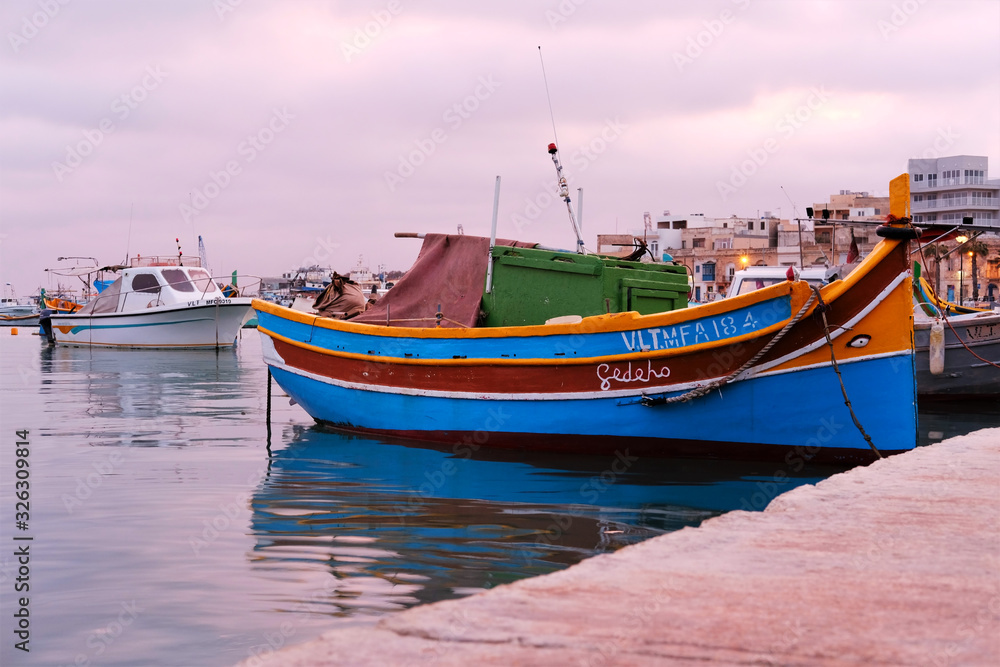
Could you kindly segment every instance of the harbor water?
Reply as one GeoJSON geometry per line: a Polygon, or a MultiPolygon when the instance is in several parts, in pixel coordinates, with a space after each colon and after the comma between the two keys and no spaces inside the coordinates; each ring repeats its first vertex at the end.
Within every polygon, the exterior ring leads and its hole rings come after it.
{"type": "MultiPolygon", "coordinates": [[[[384,615],[419,604],[464,596],[515,580],[564,568],[581,560],[736,509],[761,510],[776,494],[839,472],[835,467],[635,458],[625,448],[609,458],[499,452],[472,440],[439,447],[387,441],[321,429],[273,385],[270,426],[267,421],[267,379],[257,332],[246,328],[235,351],[155,351],[48,348],[27,329],[14,336],[0,330],[0,415],[3,459],[0,465],[0,592],[3,665],[225,665],[311,639],[328,629],[374,623],[384,615]],[[21,597],[28,599],[28,652],[17,649],[21,597]],[[28,488],[27,509],[16,507],[16,490],[28,488]]],[[[1000,423],[1000,414],[990,405],[950,405],[921,412],[921,445],[1000,423]]]]}

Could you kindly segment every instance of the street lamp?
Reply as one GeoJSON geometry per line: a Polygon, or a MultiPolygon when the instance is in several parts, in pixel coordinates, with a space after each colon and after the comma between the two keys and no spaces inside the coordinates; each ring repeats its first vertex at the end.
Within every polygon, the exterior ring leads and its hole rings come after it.
{"type": "MultiPolygon", "coordinates": [[[[957,273],[960,288],[959,293],[959,305],[961,305],[964,298],[964,287],[963,264],[962,255],[959,253],[959,269],[957,273]]],[[[956,250],[966,243],[970,238],[964,235],[960,235],[955,237],[956,242],[960,245],[956,246],[956,250]]]]}
{"type": "Polygon", "coordinates": [[[967,253],[970,258],[970,297],[974,300],[976,297],[977,289],[976,287],[977,277],[973,271],[974,251],[970,251],[967,253]]]}

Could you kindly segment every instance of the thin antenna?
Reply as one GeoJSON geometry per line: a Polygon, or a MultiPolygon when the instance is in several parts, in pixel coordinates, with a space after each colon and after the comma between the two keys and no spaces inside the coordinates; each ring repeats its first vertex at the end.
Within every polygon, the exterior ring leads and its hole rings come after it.
{"type": "Polygon", "coordinates": [[[130,242],[132,226],[134,202],[130,204],[130,215],[128,235],[127,238],[126,255],[125,259],[122,263],[122,265],[128,265],[129,254],[130,248],[130,242]]]}
{"type": "Polygon", "coordinates": [[[799,216],[795,202],[791,198],[785,190],[783,186],[779,186],[792,205],[794,215],[797,223],[798,232],[800,263],[800,268],[805,269],[804,260],[804,254],[802,240],[801,218],[799,216]]]}
{"type": "Polygon", "coordinates": [[[792,205],[794,215],[797,219],[799,217],[799,213],[798,213],[796,204],[791,198],[786,191],[783,186],[779,186],[782,190],[786,197],[792,205]]]}
{"type": "Polygon", "coordinates": [[[557,135],[552,104],[547,81],[547,78],[544,66],[544,61],[542,57],[542,50],[541,46],[538,46],[539,55],[548,104],[553,130],[553,135],[556,145],[559,145],[559,140],[557,135]]]}

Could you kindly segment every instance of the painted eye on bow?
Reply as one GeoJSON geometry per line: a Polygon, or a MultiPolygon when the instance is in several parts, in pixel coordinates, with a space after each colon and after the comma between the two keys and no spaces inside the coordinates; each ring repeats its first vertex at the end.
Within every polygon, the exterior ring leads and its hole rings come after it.
{"type": "Polygon", "coordinates": [[[866,346],[871,341],[871,336],[867,335],[857,335],[850,340],[847,345],[854,348],[862,348],[866,346]]]}

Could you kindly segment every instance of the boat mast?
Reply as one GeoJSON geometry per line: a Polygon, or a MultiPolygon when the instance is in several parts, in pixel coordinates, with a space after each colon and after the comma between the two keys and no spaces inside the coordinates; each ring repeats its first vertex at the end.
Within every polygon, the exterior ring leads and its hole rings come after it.
{"type": "Polygon", "coordinates": [[[558,157],[558,149],[555,143],[549,143],[548,150],[552,158],[557,174],[559,190],[558,195],[566,202],[568,214],[577,240],[577,253],[581,254],[585,254],[584,243],[582,239],[582,233],[573,210],[567,182],[563,172],[563,168],[558,157]]]}
{"type": "MultiPolygon", "coordinates": [[[[558,196],[565,201],[570,219],[577,241],[577,253],[586,254],[582,237],[582,231],[572,208],[567,181],[563,173],[563,168],[558,157],[557,143],[549,143],[548,149],[556,169],[559,188],[558,196]]],[[[541,46],[538,46],[539,55],[553,130],[553,138],[558,142],[555,122],[544,65],[544,61],[542,57],[541,46]]]]}

